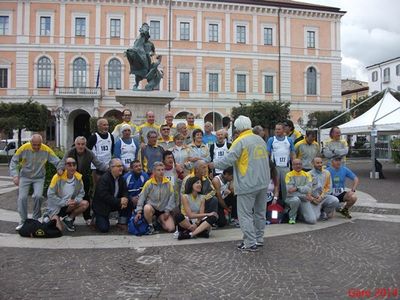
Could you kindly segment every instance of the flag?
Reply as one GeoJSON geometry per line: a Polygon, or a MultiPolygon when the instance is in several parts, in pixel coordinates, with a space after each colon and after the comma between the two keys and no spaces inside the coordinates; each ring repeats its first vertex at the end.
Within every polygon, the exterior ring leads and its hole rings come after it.
{"type": "Polygon", "coordinates": [[[99,65],[97,76],[96,84],[96,88],[98,88],[100,84],[100,67],[99,65]]]}

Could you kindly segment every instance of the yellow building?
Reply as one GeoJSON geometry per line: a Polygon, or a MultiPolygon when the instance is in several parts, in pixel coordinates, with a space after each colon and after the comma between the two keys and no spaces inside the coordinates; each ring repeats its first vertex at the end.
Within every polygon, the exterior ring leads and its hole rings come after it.
{"type": "Polygon", "coordinates": [[[309,4],[288,0],[272,1],[250,0],[218,1],[172,0],[111,0],[107,1],[71,0],[37,1],[0,1],[0,101],[8,102],[15,101],[24,102],[30,98],[46,105],[53,114],[53,123],[58,141],[63,146],[70,145],[76,135],[88,135],[88,121],[90,117],[117,115],[124,109],[115,99],[115,90],[132,89],[133,77],[129,75],[129,65],[122,52],[131,47],[143,22],[147,22],[151,28],[150,35],[158,53],[163,55],[162,68],[164,76],[159,90],[177,92],[178,96],[171,104],[171,109],[175,116],[191,112],[206,120],[214,119],[217,128],[223,116],[229,115],[232,107],[255,100],[265,101],[278,100],[291,102],[292,119],[297,120],[313,111],[339,109],[341,105],[341,66],[340,19],[345,13],[338,8],[309,4]]]}
{"type": "Polygon", "coordinates": [[[368,82],[358,81],[360,80],[347,79],[343,79],[342,82],[342,110],[345,110],[350,108],[352,103],[359,98],[363,97],[368,96],[369,92],[368,82]]]}

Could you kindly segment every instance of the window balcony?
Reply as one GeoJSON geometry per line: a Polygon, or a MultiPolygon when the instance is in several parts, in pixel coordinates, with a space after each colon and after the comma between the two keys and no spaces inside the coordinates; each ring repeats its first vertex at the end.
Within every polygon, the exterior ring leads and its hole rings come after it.
{"type": "Polygon", "coordinates": [[[55,93],[56,96],[62,98],[100,98],[101,96],[101,88],[91,87],[57,87],[55,93]]]}

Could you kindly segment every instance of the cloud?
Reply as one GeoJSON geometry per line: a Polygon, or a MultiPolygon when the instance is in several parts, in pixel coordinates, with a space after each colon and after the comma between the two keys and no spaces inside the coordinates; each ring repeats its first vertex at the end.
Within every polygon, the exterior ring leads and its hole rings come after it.
{"type": "Polygon", "coordinates": [[[304,2],[337,7],[346,13],[341,20],[341,39],[342,61],[342,77],[357,78],[355,79],[366,80],[366,71],[364,67],[400,56],[400,18],[398,14],[400,10],[400,1],[393,0],[310,0],[304,2]]]}

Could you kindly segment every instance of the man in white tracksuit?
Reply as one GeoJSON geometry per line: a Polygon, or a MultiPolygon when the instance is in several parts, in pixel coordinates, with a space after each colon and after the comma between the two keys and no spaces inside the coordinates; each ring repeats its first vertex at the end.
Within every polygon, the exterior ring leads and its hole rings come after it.
{"type": "Polygon", "coordinates": [[[247,117],[243,116],[239,116],[233,124],[240,133],[239,137],[235,140],[225,156],[219,160],[209,165],[219,169],[225,169],[230,166],[234,166],[234,189],[237,196],[237,207],[240,226],[244,236],[243,241],[238,247],[239,250],[246,252],[252,252],[257,251],[259,247],[263,246],[263,241],[265,222],[266,197],[268,184],[270,181],[270,171],[268,155],[264,140],[259,136],[252,133],[251,126],[251,120],[247,117]]]}

